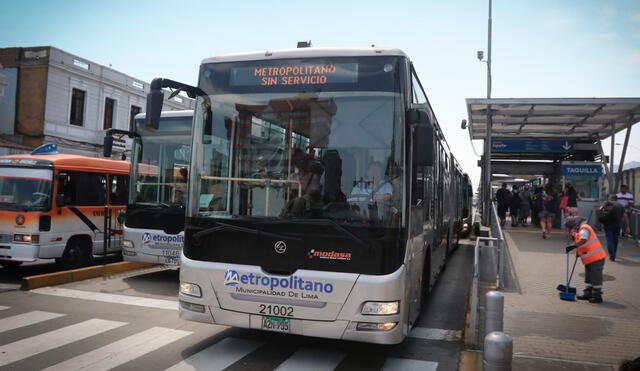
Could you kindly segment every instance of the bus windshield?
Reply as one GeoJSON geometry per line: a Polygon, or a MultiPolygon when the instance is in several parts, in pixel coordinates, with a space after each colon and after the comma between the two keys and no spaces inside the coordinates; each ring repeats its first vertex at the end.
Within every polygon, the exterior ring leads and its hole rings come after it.
{"type": "Polygon", "coordinates": [[[187,177],[191,153],[190,148],[192,115],[177,117],[161,117],[158,130],[146,126],[143,119],[136,119],[137,132],[140,136],[135,138],[132,153],[132,176],[129,205],[135,206],[184,207],[186,196],[187,177]]]}
{"type": "Polygon", "coordinates": [[[396,57],[329,58],[221,63],[202,65],[199,88],[207,95],[198,99],[199,112],[204,122],[203,132],[199,139],[202,150],[198,162],[200,172],[199,195],[195,200],[194,214],[204,218],[265,219],[276,220],[331,219],[340,223],[397,227],[402,219],[403,185],[403,145],[402,58],[396,57]]]}
{"type": "Polygon", "coordinates": [[[48,211],[51,207],[52,171],[43,169],[5,168],[0,168],[0,210],[7,211],[48,211]]]}

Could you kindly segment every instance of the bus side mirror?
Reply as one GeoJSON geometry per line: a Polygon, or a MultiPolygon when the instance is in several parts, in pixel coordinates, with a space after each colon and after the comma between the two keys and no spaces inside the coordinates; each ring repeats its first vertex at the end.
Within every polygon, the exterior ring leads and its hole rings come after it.
{"type": "Polygon", "coordinates": [[[434,163],[434,131],[432,125],[414,125],[414,132],[413,155],[413,164],[419,166],[432,166],[434,163]]]}
{"type": "Polygon", "coordinates": [[[103,145],[103,157],[108,158],[110,158],[112,153],[113,139],[114,138],[110,135],[105,135],[103,145]]]}
{"type": "Polygon", "coordinates": [[[152,86],[147,96],[146,114],[147,124],[150,128],[158,129],[163,103],[164,98],[164,94],[161,88],[157,88],[153,87],[153,81],[152,86]]]}
{"type": "Polygon", "coordinates": [[[64,201],[64,194],[57,194],[56,199],[56,205],[57,207],[61,207],[64,206],[65,202],[64,201]]]}
{"type": "Polygon", "coordinates": [[[419,125],[430,124],[430,122],[429,118],[427,114],[424,110],[414,109],[409,109],[406,113],[406,120],[408,124],[415,124],[419,125]]]}

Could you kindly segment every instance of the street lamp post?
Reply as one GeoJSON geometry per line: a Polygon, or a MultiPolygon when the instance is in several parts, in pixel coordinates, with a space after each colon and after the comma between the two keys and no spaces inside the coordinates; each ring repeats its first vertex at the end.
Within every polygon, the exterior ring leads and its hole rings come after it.
{"type": "MultiPolygon", "coordinates": [[[[487,104],[486,121],[486,130],[484,152],[484,171],[483,188],[484,192],[483,199],[484,208],[483,215],[483,224],[488,225],[490,224],[491,200],[491,172],[492,126],[491,105],[487,104]]],[[[487,99],[491,99],[491,90],[492,86],[491,73],[491,52],[492,30],[492,0],[489,0],[488,27],[488,43],[486,65],[487,63],[487,99]]],[[[478,52],[478,58],[482,61],[482,53],[478,52]]]]}

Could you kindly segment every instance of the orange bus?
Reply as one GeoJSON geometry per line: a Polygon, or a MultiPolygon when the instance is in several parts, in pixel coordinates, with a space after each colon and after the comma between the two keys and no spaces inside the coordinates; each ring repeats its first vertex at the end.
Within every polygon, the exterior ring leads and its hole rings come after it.
{"type": "Polygon", "coordinates": [[[89,264],[95,255],[121,252],[122,228],[117,216],[125,210],[127,201],[130,164],[128,162],[66,154],[57,154],[54,148],[53,154],[19,155],[0,156],[0,264],[4,267],[15,267],[24,262],[33,262],[40,258],[47,259],[55,258],[57,262],[68,267],[77,267],[89,264]],[[105,245],[105,229],[110,237],[105,245]]]}

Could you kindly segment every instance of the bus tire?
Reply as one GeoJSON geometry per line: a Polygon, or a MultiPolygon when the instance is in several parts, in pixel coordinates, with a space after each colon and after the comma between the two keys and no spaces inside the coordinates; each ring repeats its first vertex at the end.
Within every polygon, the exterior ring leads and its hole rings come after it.
{"type": "Polygon", "coordinates": [[[8,270],[10,269],[14,269],[18,267],[23,263],[19,261],[0,261],[0,266],[8,270]]]}
{"type": "Polygon", "coordinates": [[[66,268],[78,268],[86,266],[90,264],[92,256],[89,252],[90,247],[85,244],[79,239],[75,239],[68,242],[67,246],[64,251],[63,256],[60,258],[56,259],[56,262],[61,264],[66,268]]]}

